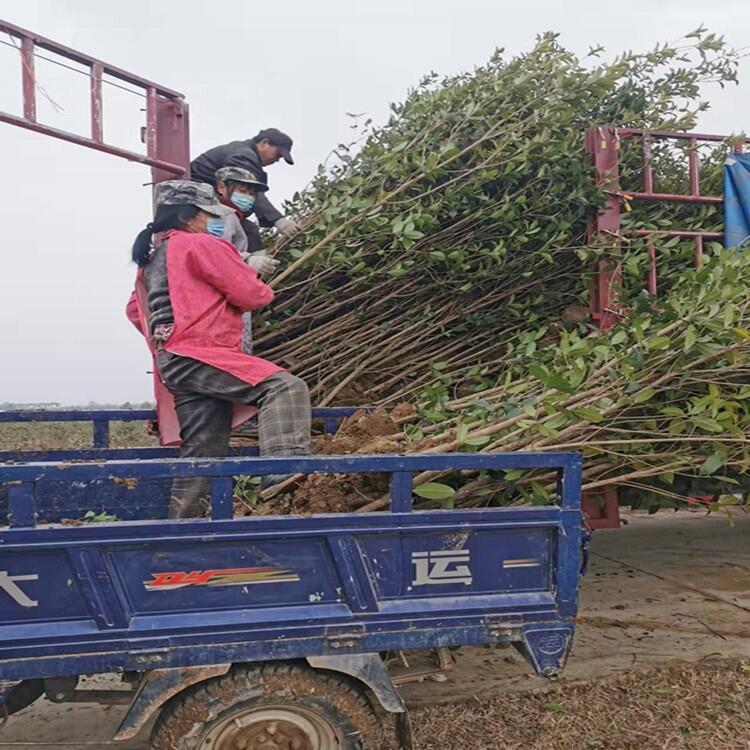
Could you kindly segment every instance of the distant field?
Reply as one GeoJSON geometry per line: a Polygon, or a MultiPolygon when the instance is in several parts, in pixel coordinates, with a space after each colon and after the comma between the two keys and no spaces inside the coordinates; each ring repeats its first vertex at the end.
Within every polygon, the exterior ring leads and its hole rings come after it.
{"type": "MultiPolygon", "coordinates": [[[[51,423],[47,422],[38,424],[26,423],[17,424],[7,423],[0,423],[0,450],[35,450],[78,449],[92,446],[92,425],[88,423],[73,423],[69,422],[51,423]]],[[[112,422],[110,428],[110,442],[112,447],[145,446],[158,445],[158,439],[147,434],[145,422],[112,422]]]]}

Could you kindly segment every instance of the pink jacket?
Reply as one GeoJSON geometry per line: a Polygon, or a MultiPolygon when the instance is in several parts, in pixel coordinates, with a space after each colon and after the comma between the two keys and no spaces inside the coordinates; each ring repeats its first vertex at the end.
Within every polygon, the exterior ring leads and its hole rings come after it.
{"type": "MultiPolygon", "coordinates": [[[[269,361],[243,353],[240,349],[243,329],[242,313],[262,308],[273,300],[275,294],[240,257],[236,250],[230,243],[208,234],[171,230],[162,236],[169,242],[166,249],[169,293],[174,315],[174,330],[163,348],[174,354],[190,357],[232,374],[252,386],[283,369],[269,361]]],[[[154,386],[161,442],[166,445],[179,443],[179,429],[171,393],[165,388],[154,367],[154,386]]],[[[135,289],[126,308],[127,317],[145,337],[153,356],[155,349],[148,333],[148,315],[146,291],[142,268],[137,275],[135,289]]],[[[233,427],[245,421],[256,411],[254,407],[236,405],[233,427]]]]}

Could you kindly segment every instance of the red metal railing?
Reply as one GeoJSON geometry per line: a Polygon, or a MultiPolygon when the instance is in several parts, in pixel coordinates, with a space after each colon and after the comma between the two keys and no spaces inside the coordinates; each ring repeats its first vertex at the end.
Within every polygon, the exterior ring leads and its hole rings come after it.
{"type": "Polygon", "coordinates": [[[4,21],[0,19],[0,32],[8,34],[12,43],[20,51],[23,116],[0,112],[0,121],[21,127],[152,167],[153,182],[189,175],[189,140],[188,107],[182,94],[4,21]],[[90,80],[90,137],[52,127],[37,121],[36,96],[38,85],[34,64],[38,48],[88,68],[90,80]],[[105,75],[121,83],[136,87],[146,101],[146,125],[141,135],[147,147],[144,155],[106,142],[104,136],[104,117],[102,89],[105,75]]]}
{"type": "MultiPolygon", "coordinates": [[[[706,205],[719,205],[723,203],[723,196],[701,194],[700,187],[698,144],[705,142],[723,143],[729,141],[727,136],[686,132],[648,131],[638,129],[604,126],[589,128],[586,133],[586,150],[593,162],[596,184],[604,188],[606,199],[605,208],[589,216],[588,241],[592,244],[606,243],[614,248],[613,257],[599,261],[593,278],[591,294],[591,311],[594,322],[604,331],[612,327],[621,319],[617,298],[621,280],[621,272],[617,254],[624,235],[621,225],[621,209],[625,201],[667,202],[706,205]],[[652,143],[657,140],[688,141],[688,192],[683,194],[655,192],[652,159],[652,143]],[[621,139],[640,138],[642,145],[642,191],[621,191],[619,175],[621,139]]],[[[648,293],[657,294],[657,254],[654,236],[691,238],[695,244],[694,264],[700,266],[705,240],[722,240],[723,233],[686,230],[676,228],[668,230],[635,230],[630,234],[647,238],[647,246],[650,262],[646,281],[648,293]]],[[[616,487],[609,487],[594,495],[584,494],[582,505],[592,529],[619,528],[620,522],[619,514],[618,491],[616,487]]],[[[736,151],[742,151],[742,144],[734,146],[736,151]]]]}
{"type": "MultiPolygon", "coordinates": [[[[606,199],[605,208],[589,217],[588,240],[591,244],[606,243],[618,248],[623,235],[620,219],[622,203],[634,201],[684,203],[706,205],[719,205],[723,203],[723,196],[701,194],[700,187],[698,144],[706,142],[728,142],[728,136],[685,132],[655,131],[604,126],[589,128],[586,133],[586,151],[593,160],[596,183],[604,188],[606,199]],[[688,145],[688,193],[663,193],[654,191],[654,178],[652,162],[652,143],[656,141],[686,141],[688,145]],[[621,141],[628,138],[640,138],[643,152],[642,173],[643,186],[641,191],[622,191],[619,180],[619,158],[621,141]]],[[[599,327],[605,330],[616,324],[620,317],[617,305],[617,292],[621,280],[619,264],[616,258],[610,258],[599,262],[593,282],[591,298],[592,317],[599,327]]],[[[695,242],[695,265],[700,266],[705,240],[722,240],[722,232],[704,232],[676,228],[669,230],[635,230],[632,234],[646,238],[650,261],[646,287],[651,295],[657,293],[657,256],[653,236],[689,238],[695,242]]],[[[743,150],[740,143],[733,148],[738,151],[743,150]]]]}

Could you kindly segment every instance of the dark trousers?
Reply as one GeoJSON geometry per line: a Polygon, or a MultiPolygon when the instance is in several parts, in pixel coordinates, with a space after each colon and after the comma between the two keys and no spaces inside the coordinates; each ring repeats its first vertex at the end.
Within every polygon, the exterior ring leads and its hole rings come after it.
{"type": "Polygon", "coordinates": [[[248,243],[247,252],[252,253],[259,251],[263,249],[262,241],[259,228],[257,224],[249,219],[244,219],[240,222],[242,228],[246,234],[248,243]]]}
{"type": "MultiPolygon", "coordinates": [[[[157,354],[157,365],[161,379],[174,396],[182,442],[180,457],[225,457],[228,451],[232,416],[232,404],[250,404],[258,407],[259,448],[261,456],[283,456],[306,455],[310,453],[310,425],[311,413],[309,391],[303,380],[287,372],[276,373],[253,386],[228,373],[193,359],[162,351],[157,354]]],[[[210,502],[210,479],[199,478],[177,478],[173,481],[169,512],[169,518],[182,518],[203,515],[210,502]]],[[[286,479],[284,475],[273,475],[263,478],[262,486],[270,486],[286,479]]]]}

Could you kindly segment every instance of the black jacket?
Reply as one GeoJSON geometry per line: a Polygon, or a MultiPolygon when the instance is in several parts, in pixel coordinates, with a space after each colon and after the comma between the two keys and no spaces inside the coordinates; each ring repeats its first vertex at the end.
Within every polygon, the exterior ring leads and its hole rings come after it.
{"type": "MultiPolygon", "coordinates": [[[[226,166],[235,166],[244,168],[249,170],[261,178],[267,185],[267,175],[263,168],[253,142],[249,140],[235,141],[209,149],[191,162],[191,179],[210,184],[215,186],[215,172],[219,169],[226,166]]],[[[264,193],[258,192],[254,207],[254,212],[260,225],[264,227],[270,227],[284,215],[271,204],[264,193]]]]}

